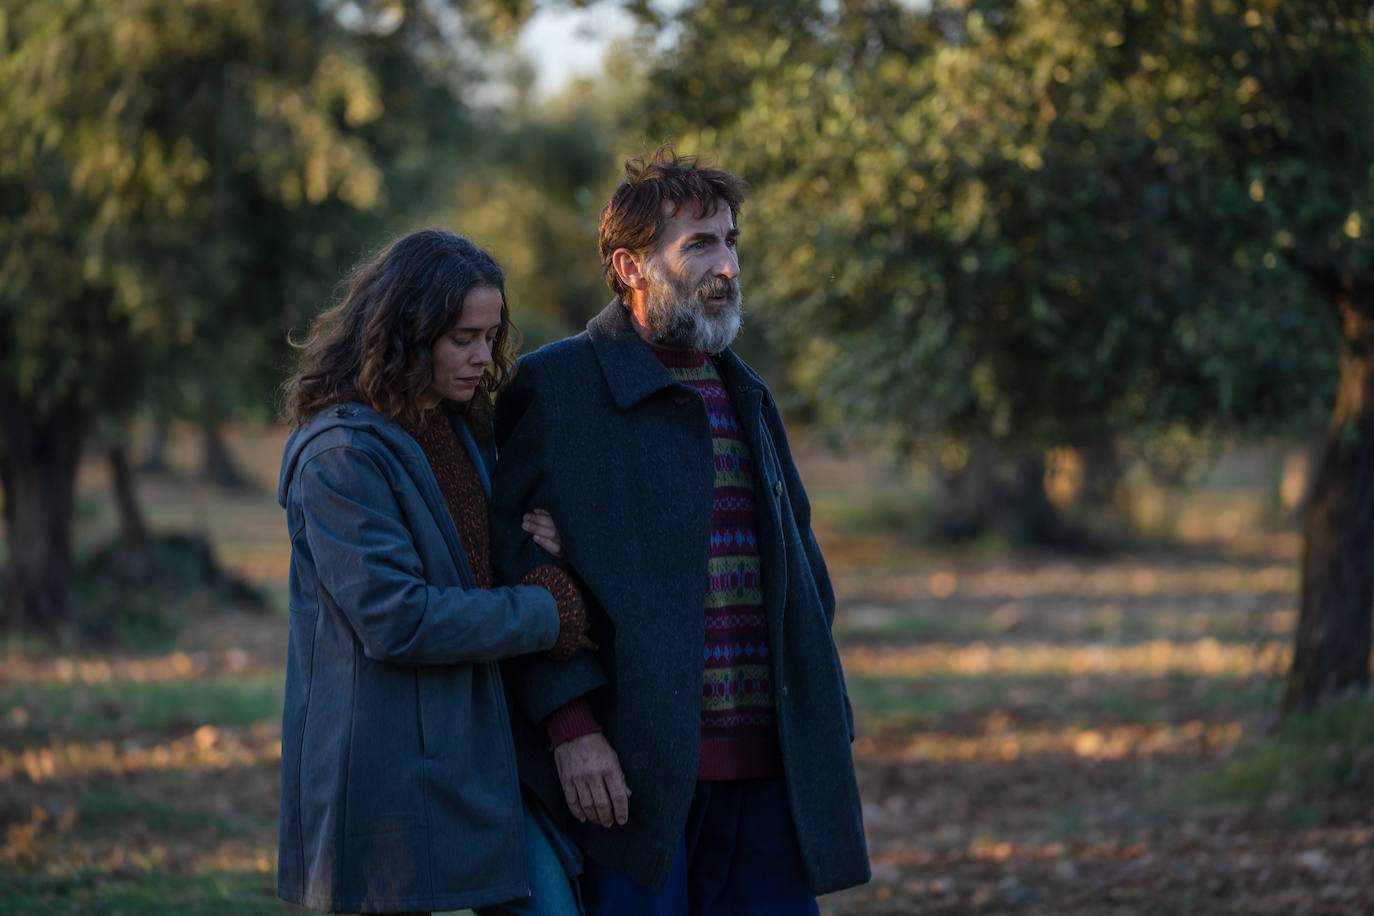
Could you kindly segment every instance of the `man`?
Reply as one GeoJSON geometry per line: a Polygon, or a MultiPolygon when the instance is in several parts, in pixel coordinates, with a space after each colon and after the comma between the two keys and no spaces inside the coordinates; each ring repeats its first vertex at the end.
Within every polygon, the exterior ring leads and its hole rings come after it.
{"type": "Polygon", "coordinates": [[[550,810],[573,815],[567,825],[589,856],[582,885],[591,914],[816,914],[815,895],[865,882],[869,872],[851,753],[853,722],[831,629],[835,599],[810,524],[810,509],[776,407],[763,381],[728,348],[741,323],[736,221],[744,194],[740,178],[674,154],[666,144],[647,162],[634,160],[600,217],[602,269],[616,297],[580,334],[526,356],[497,407],[498,466],[493,485],[494,550],[503,574],[528,582],[581,584],[598,650],[561,663],[531,655],[513,664],[507,682],[523,715],[514,715],[523,779],[550,810]],[[548,506],[562,536],[566,567],[552,566],[521,530],[521,506],[548,506]]]}

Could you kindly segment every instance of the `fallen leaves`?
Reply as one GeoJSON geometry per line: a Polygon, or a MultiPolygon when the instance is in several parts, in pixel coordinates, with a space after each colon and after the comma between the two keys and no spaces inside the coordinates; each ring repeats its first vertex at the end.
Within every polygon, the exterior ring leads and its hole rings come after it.
{"type": "Polygon", "coordinates": [[[120,776],[146,771],[214,771],[272,763],[281,759],[279,723],[261,722],[245,728],[220,727],[203,725],[186,734],[168,741],[151,740],[146,736],[138,736],[117,742],[113,740],[85,741],[78,739],[53,739],[47,745],[14,750],[0,747],[0,783],[22,779],[34,784],[90,776],[120,776]]]}
{"type": "Polygon", "coordinates": [[[1098,643],[1083,645],[1063,645],[1044,643],[994,645],[980,640],[965,644],[938,642],[899,646],[869,645],[854,646],[841,652],[842,661],[846,675],[893,679],[909,679],[935,676],[980,677],[991,675],[1055,675],[1060,676],[1107,675],[1115,677],[1176,675],[1241,678],[1276,675],[1285,670],[1291,659],[1291,646],[1274,643],[1224,644],[1211,637],[1187,641],[1157,639],[1143,644],[1117,645],[1098,643]]]}

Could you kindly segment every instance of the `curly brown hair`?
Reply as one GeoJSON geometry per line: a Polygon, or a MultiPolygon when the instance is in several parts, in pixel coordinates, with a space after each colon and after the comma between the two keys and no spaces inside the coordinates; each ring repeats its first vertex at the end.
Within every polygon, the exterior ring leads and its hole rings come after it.
{"type": "Polygon", "coordinates": [[[630,292],[612,265],[612,256],[617,249],[625,248],[638,254],[648,254],[656,248],[663,226],[686,204],[694,205],[698,217],[708,216],[722,200],[729,206],[733,219],[737,224],[744,197],[745,182],[742,178],[718,169],[694,155],[678,156],[669,142],[664,142],[648,160],[630,159],[625,162],[625,177],[599,215],[598,239],[604,277],[611,290],[623,300],[627,300],[630,292]]]}
{"type": "Polygon", "coordinates": [[[418,425],[423,411],[419,404],[435,380],[431,351],[437,340],[459,322],[468,292],[477,287],[494,287],[501,295],[501,325],[492,349],[492,362],[471,401],[459,409],[476,435],[488,437],[493,397],[511,374],[518,335],[510,319],[503,272],[491,256],[468,239],[444,230],[425,229],[402,236],[351,271],[342,301],[318,315],[305,342],[293,345],[302,350],[295,373],[282,385],[282,419],[296,427],[325,407],[347,402],[361,402],[405,426],[418,425]]]}

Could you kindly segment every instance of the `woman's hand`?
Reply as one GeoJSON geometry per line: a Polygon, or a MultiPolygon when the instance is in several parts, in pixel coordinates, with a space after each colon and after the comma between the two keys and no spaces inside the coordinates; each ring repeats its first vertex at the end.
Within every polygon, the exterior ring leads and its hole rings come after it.
{"type": "Polygon", "coordinates": [[[547,510],[536,507],[522,517],[522,529],[531,534],[533,541],[553,557],[557,559],[563,558],[563,547],[562,542],[552,518],[547,510]]]}

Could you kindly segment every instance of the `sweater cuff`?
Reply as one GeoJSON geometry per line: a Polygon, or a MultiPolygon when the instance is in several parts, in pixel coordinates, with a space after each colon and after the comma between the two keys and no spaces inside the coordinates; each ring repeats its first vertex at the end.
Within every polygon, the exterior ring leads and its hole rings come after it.
{"type": "Polygon", "coordinates": [[[544,724],[550,743],[550,748],[555,748],[568,741],[581,736],[602,731],[593,714],[585,696],[575,698],[552,712],[545,720],[544,724]]]}
{"type": "Polygon", "coordinates": [[[534,585],[544,588],[553,596],[558,610],[560,628],[555,642],[548,654],[556,660],[563,661],[569,659],[581,649],[595,647],[587,637],[588,621],[585,602],[580,589],[573,577],[559,566],[552,564],[544,564],[530,570],[521,580],[521,585],[534,585]]]}

